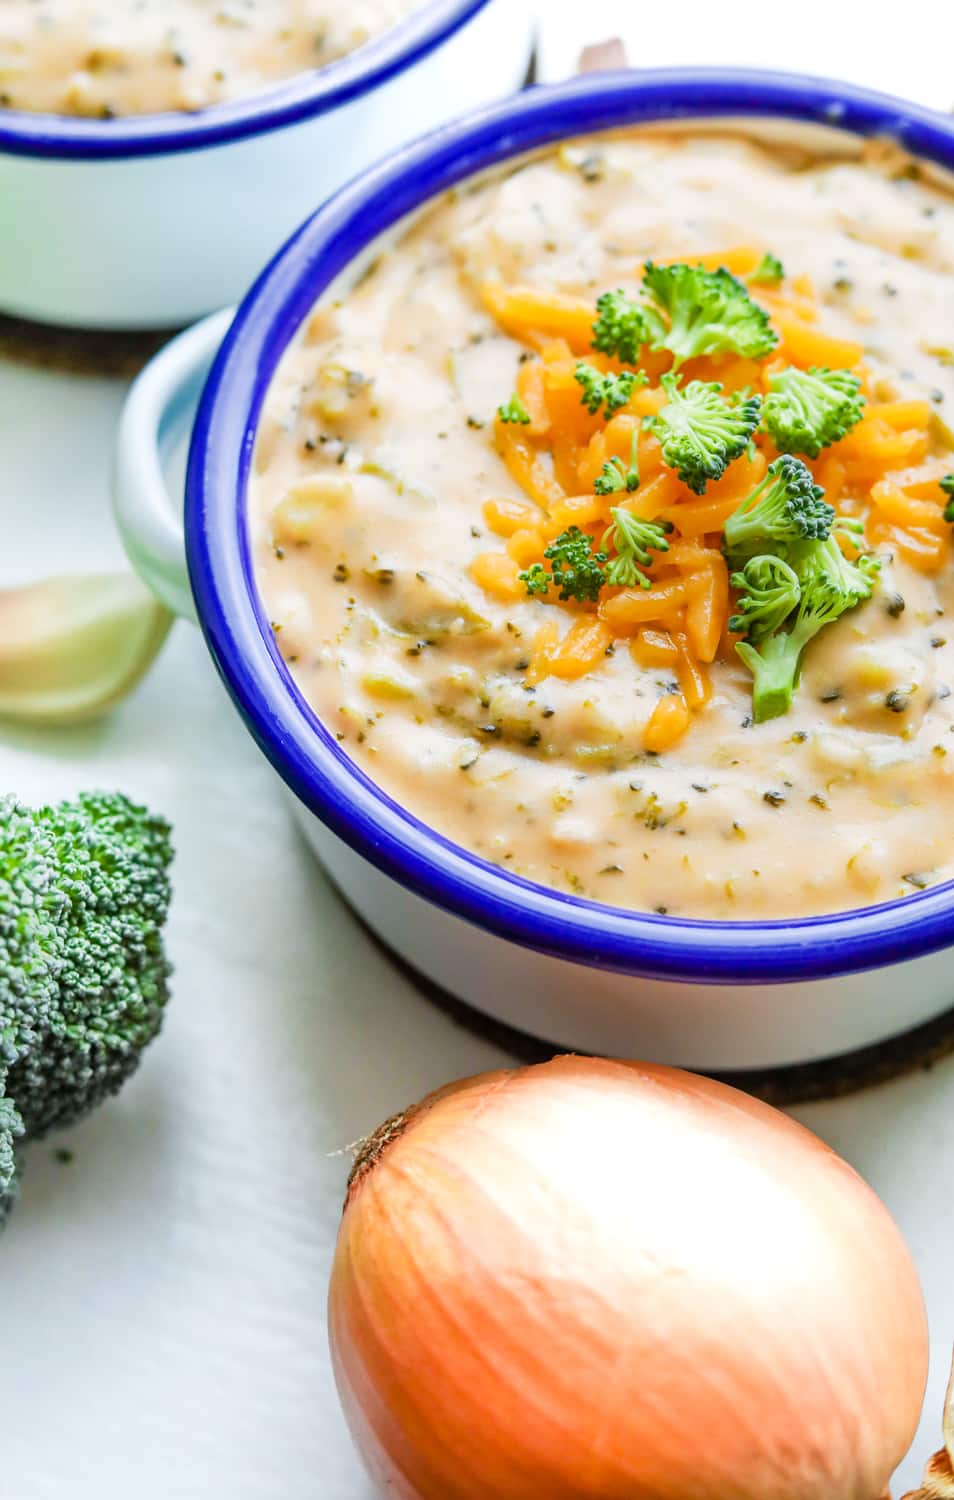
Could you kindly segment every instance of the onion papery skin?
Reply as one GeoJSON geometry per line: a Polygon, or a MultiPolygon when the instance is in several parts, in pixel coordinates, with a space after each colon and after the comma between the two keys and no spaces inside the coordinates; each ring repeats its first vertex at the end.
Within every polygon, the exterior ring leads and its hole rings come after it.
{"type": "Polygon", "coordinates": [[[923,1400],[928,1354],[924,1304],[914,1264],[886,1208],[855,1172],[807,1130],[759,1101],[715,1082],[661,1067],[568,1057],[535,1067],[483,1075],[443,1090],[392,1124],[359,1158],[343,1215],[330,1290],[329,1326],[336,1379],[352,1435],[382,1495],[394,1500],[878,1500],[913,1438],[923,1400]]]}

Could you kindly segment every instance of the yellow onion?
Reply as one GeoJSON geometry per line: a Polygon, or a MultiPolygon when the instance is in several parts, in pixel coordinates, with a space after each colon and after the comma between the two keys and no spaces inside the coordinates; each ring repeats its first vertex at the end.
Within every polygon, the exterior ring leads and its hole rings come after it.
{"type": "Polygon", "coordinates": [[[888,1211],[857,1174],[808,1131],[767,1106],[715,1082],[656,1066],[567,1057],[534,1068],[487,1074],[450,1086],[385,1126],[359,1150],[343,1215],[330,1290],[330,1333],[337,1383],[353,1436],[381,1493],[393,1500],[878,1500],[911,1442],[922,1402],[928,1364],[925,1313],[916,1270],[888,1211]]]}
{"type": "Polygon", "coordinates": [[[0,717],[48,725],[78,723],[98,717],[131,692],[155,659],[169,632],[173,617],[132,574],[61,576],[0,593],[0,717]]]}

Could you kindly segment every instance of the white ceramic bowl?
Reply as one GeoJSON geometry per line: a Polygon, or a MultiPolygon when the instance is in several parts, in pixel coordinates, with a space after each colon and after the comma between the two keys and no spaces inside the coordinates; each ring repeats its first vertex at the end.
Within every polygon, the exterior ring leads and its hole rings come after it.
{"type": "Polygon", "coordinates": [[[430,0],[410,18],[350,57],[250,98],[189,114],[167,114],[99,121],[0,110],[0,202],[3,206],[4,239],[0,263],[0,311],[56,324],[108,329],[176,328],[239,298],[275,250],[315,205],[384,153],[462,111],[511,93],[526,76],[532,38],[527,0],[430,0]]]}
{"type": "Polygon", "coordinates": [[[536,886],[488,864],[438,835],[376,787],[352,762],[301,696],[277,648],[253,579],[245,515],[246,483],[258,417],[274,369],[317,296],[334,281],[339,295],[388,233],[438,193],[467,176],[568,135],[635,122],[746,120],[754,133],[796,129],[806,139],[842,140],[841,132],[888,135],[944,169],[954,167],[954,121],[847,85],[783,75],[684,71],[596,76],[553,90],[538,90],[438,134],[372,171],[320,211],[284,249],[238,311],[202,325],[171,345],[142,377],[129,400],[119,437],[115,487],[119,522],[135,565],[173,609],[199,618],[216,662],[242,717],[285,783],[305,835],[344,894],[391,947],[444,988],[504,1022],[567,1047],[644,1057],[709,1070],[769,1067],[826,1057],[867,1045],[920,1024],[952,1005],[951,950],[954,933],[954,882],[899,901],[816,919],[729,923],[694,921],[618,910],[536,886]],[[167,492],[162,463],[164,437],[196,395],[224,335],[205,389],[193,435],[185,516],[191,583],[185,569],[182,524],[167,492]]]}

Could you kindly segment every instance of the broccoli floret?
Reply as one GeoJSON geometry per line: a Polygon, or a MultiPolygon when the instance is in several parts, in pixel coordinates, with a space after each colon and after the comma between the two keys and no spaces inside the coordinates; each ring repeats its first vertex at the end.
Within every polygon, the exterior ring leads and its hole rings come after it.
{"type": "Polygon", "coordinates": [[[944,518],[947,523],[954,524],[954,473],[942,477],[940,481],[940,487],[943,493],[948,497],[948,502],[944,511],[944,518]]]}
{"type": "Polygon", "coordinates": [[[770,376],[771,393],[766,397],[763,414],[764,426],[780,451],[816,457],[826,447],[840,440],[861,420],[865,403],[859,377],[849,371],[813,367],[807,371],[790,367],[770,376]]]}
{"type": "Polygon", "coordinates": [[[790,557],[800,586],[800,596],[789,632],[779,629],[773,634],[765,636],[758,648],[749,641],[737,642],[736,651],[753,675],[753,717],[757,723],[785,714],[791,706],[792,696],[798,682],[804,649],[818,633],[871,595],[880,564],[876,558],[865,556],[853,564],[845,558],[833,536],[824,541],[802,543],[790,557]]]}
{"type": "Polygon", "coordinates": [[[574,599],[581,602],[593,602],[597,600],[604,581],[604,566],[607,560],[606,552],[597,549],[594,540],[575,525],[559,535],[546,549],[544,555],[551,564],[550,577],[541,564],[536,563],[529,569],[519,574],[529,595],[546,594],[551,583],[559,589],[559,598],[563,601],[574,599]]]}
{"type": "Polygon", "coordinates": [[[530,415],[519,395],[515,393],[510,397],[508,402],[498,407],[498,418],[505,424],[515,424],[528,425],[531,420],[530,415]]]}
{"type": "Polygon", "coordinates": [[[649,588],[651,581],[637,565],[648,566],[652,561],[651,551],[664,552],[669,550],[667,534],[674,530],[671,523],[640,519],[624,508],[614,507],[611,511],[613,524],[604,535],[602,545],[604,555],[611,546],[617,554],[605,569],[605,583],[616,586],[649,588]]]}
{"type": "Polygon", "coordinates": [[[783,264],[776,256],[767,252],[762,257],[759,263],[745,278],[748,284],[775,284],[784,279],[785,275],[783,264]]]}
{"type": "Polygon", "coordinates": [[[782,558],[772,555],[759,555],[748,560],[743,571],[731,575],[732,586],[738,591],[737,612],[729,621],[730,630],[743,635],[749,640],[756,643],[775,633],[799,603],[801,592],[798,576],[782,558]]]}
{"type": "Polygon", "coordinates": [[[656,310],[647,305],[630,300],[622,290],[603,294],[597,301],[598,318],[593,327],[593,349],[616,357],[626,364],[636,364],[642,347],[661,337],[666,332],[663,322],[656,310]]]}
{"type": "Polygon", "coordinates": [[[601,372],[582,360],[576,365],[575,378],[581,387],[583,405],[595,416],[605,404],[605,417],[607,421],[629,401],[635,389],[648,382],[645,374],[628,371],[617,374],[601,372]]]}
{"type": "Polygon", "coordinates": [[[682,263],[662,267],[647,261],[644,270],[644,285],[654,300],[669,316],[669,328],[652,343],[652,349],[669,349],[675,357],[674,369],[686,360],[702,355],[732,353],[755,359],[765,356],[776,346],[778,339],[770,324],[768,314],[751,299],[743,283],[724,268],[712,271],[682,263]]]}
{"type": "Polygon", "coordinates": [[[724,550],[731,564],[742,564],[749,557],[770,551],[778,553],[799,542],[807,540],[823,540],[829,536],[835,516],[834,508],[825,501],[823,488],[815,484],[810,471],[802,461],[789,455],[784,455],[769,466],[765,478],[729,518],[724,526],[724,550]]]}
{"type": "Polygon", "coordinates": [[[528,569],[519,573],[518,577],[524,584],[528,596],[544,596],[548,593],[550,582],[550,574],[540,562],[534,562],[528,569]]]}
{"type": "Polygon", "coordinates": [[[862,603],[870,598],[882,566],[881,559],[870,553],[864,553],[852,561],[845,557],[833,533],[823,545],[801,544],[792,549],[789,559],[798,576],[803,590],[815,577],[823,577],[831,583],[844,595],[854,596],[852,604],[862,603]]]}
{"type": "Polygon", "coordinates": [[[660,383],[670,399],[657,416],[648,419],[647,424],[659,436],[664,460],[695,493],[702,494],[710,480],[718,480],[732,461],[744,452],[760,418],[761,402],[759,396],[749,396],[733,404],[722,398],[722,384],[693,381],[680,390],[676,375],[663,375],[660,383]]]}
{"type": "Polygon", "coordinates": [[[639,488],[640,480],[638,452],[638,429],[633,432],[631,443],[630,459],[628,466],[621,458],[615,457],[603,463],[601,470],[594,483],[595,493],[602,496],[624,492],[633,493],[639,488]]]}
{"type": "MultiPolygon", "coordinates": [[[[160,938],[170,897],[167,871],[172,857],[168,826],[119,794],[99,794],[32,811],[7,798],[0,801],[0,1068],[3,1072],[1,1139],[20,1129],[28,1141],[75,1122],[120,1088],[159,1029],[168,993],[169,968],[160,938]]],[[[8,1151],[0,1145],[0,1193],[8,1151]]]]}
{"type": "Polygon", "coordinates": [[[3,1096],[4,1079],[0,1074],[0,1230],[2,1230],[16,1195],[16,1173],[15,1140],[24,1133],[22,1123],[11,1101],[3,1096]]]}
{"type": "Polygon", "coordinates": [[[604,462],[600,473],[594,482],[594,490],[597,495],[605,496],[624,492],[633,493],[639,486],[639,474],[638,467],[634,462],[627,466],[621,458],[614,458],[604,462]]]}

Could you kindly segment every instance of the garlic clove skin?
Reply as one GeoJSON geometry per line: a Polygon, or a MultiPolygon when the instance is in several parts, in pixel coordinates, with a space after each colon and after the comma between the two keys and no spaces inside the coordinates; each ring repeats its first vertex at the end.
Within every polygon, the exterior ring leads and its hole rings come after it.
{"type": "MultiPolygon", "coordinates": [[[[942,1450],[929,1461],[921,1488],[908,1494],[902,1500],[954,1500],[954,1468],[947,1450],[942,1450]]],[[[890,1494],[885,1500],[891,1500],[890,1494]]]]}
{"type": "Polygon", "coordinates": [[[132,574],[58,576],[22,588],[0,591],[0,717],[31,724],[76,724],[98,717],[120,701],[136,686],[157,656],[171,627],[172,616],[132,574]]]}
{"type": "MultiPolygon", "coordinates": [[[[929,1461],[921,1488],[905,1496],[903,1500],[954,1500],[954,1366],[946,1395],[943,1425],[944,1448],[929,1461]]],[[[891,1500],[890,1494],[884,1500],[891,1500]]]]}

